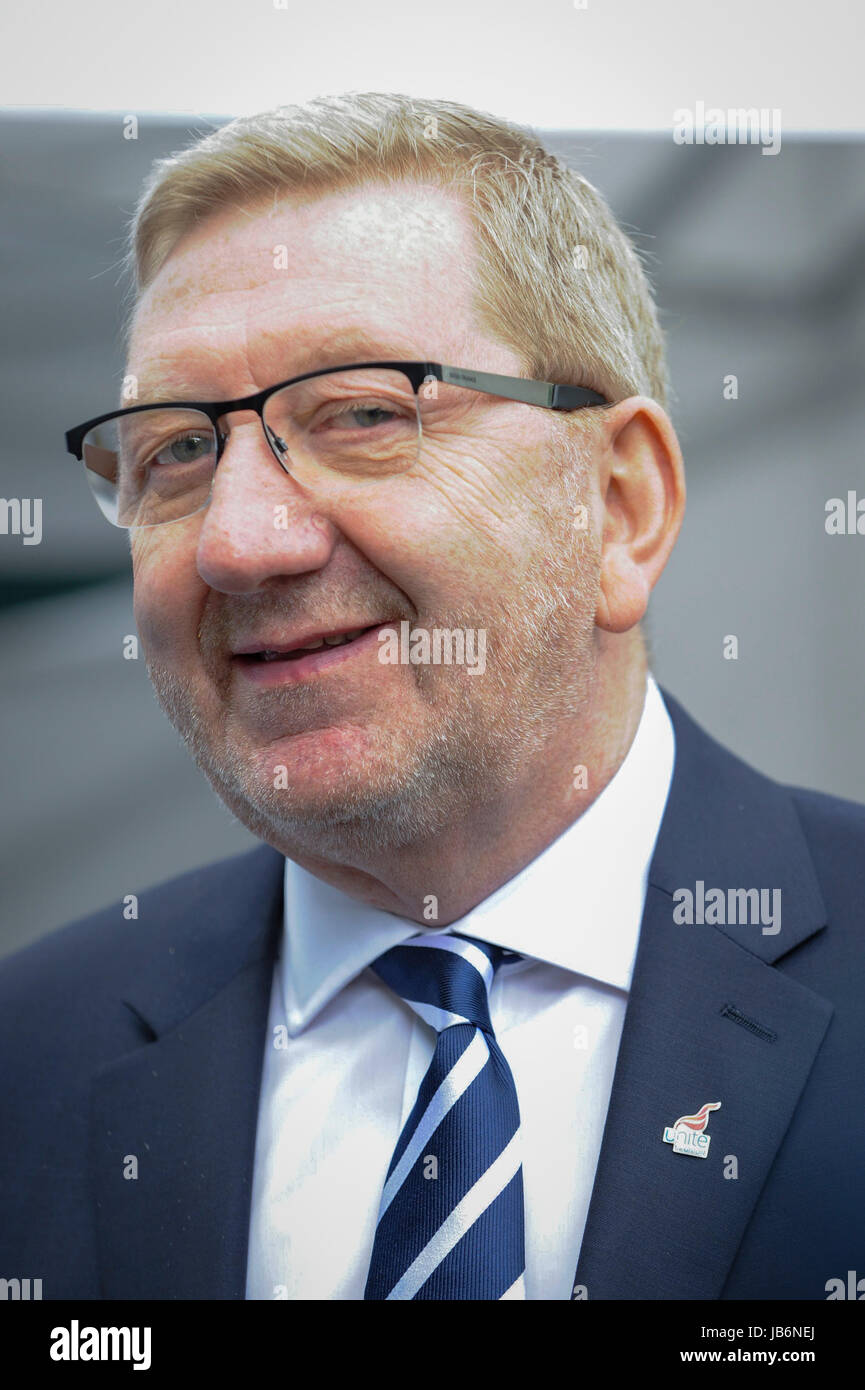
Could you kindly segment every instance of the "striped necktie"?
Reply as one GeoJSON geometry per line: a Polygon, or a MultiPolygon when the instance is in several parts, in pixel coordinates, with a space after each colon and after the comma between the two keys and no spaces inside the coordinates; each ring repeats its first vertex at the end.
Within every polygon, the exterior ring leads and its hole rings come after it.
{"type": "Polygon", "coordinates": [[[514,952],[457,934],[417,936],[377,958],[370,967],[438,1033],[435,1052],[390,1163],[381,1201],[364,1300],[492,1300],[525,1298],[524,1206],[517,1093],[510,1068],[495,1038],[489,1014],[489,990],[495,970],[505,961],[521,959],[514,952]]]}

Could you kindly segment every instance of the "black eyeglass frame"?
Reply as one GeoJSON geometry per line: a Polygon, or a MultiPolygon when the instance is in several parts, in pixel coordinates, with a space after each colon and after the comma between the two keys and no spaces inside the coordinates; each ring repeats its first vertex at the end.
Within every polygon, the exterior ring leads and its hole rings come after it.
{"type": "MultiPolygon", "coordinates": [[[[531,405],[565,411],[610,404],[606,397],[590,389],[465,369],[433,362],[405,361],[366,361],[319,369],[283,381],[244,398],[221,401],[176,401],[150,402],[103,413],[67,431],[64,435],[67,451],[83,461],[83,441],[89,430],[110,419],[148,410],[175,408],[199,411],[211,420],[217,439],[216,466],[221,458],[228,436],[219,429],[218,420],[232,411],[253,410],[259,414],[266,438],[268,433],[263,416],[264,405],[271,396],[291,385],[320,376],[358,368],[399,369],[410,380],[416,397],[421,386],[432,378],[445,384],[451,384],[531,405]]],[[[272,451],[283,466],[279,453],[268,437],[272,451]]]]}

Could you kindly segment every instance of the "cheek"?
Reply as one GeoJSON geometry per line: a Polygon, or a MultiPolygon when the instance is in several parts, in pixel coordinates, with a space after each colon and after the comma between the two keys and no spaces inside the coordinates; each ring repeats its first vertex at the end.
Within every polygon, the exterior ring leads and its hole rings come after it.
{"type": "Polygon", "coordinates": [[[509,439],[505,448],[500,440],[479,440],[471,447],[428,442],[427,449],[410,477],[398,479],[378,494],[369,493],[364,500],[368,507],[360,532],[372,542],[378,555],[419,575],[447,577],[450,566],[457,572],[452,577],[462,586],[470,579],[472,560],[483,563],[487,556],[495,557],[499,564],[506,564],[509,551],[518,557],[530,528],[531,502],[543,460],[536,439],[509,439]]]}
{"type": "Polygon", "coordinates": [[[435,497],[439,524],[436,553],[448,557],[448,569],[461,589],[470,582],[478,595],[506,591],[527,570],[535,571],[545,560],[551,539],[550,518],[540,495],[544,458],[532,441],[526,441],[523,449],[479,449],[472,458],[452,455],[425,481],[431,495],[435,497]]]}
{"type": "Polygon", "coordinates": [[[458,613],[462,608],[473,609],[478,593],[486,591],[488,573],[498,568],[501,552],[490,536],[487,528],[479,524],[477,510],[468,508],[464,514],[443,491],[434,487],[418,487],[409,506],[400,511],[398,524],[394,521],[366,549],[366,558],[408,598],[422,621],[432,622],[439,614],[458,613]]]}
{"type": "Polygon", "coordinates": [[[164,659],[171,653],[179,653],[195,641],[205,587],[197,573],[194,562],[194,547],[172,544],[154,531],[141,533],[133,538],[131,549],[134,589],[134,612],[137,629],[148,656],[164,659]]]}

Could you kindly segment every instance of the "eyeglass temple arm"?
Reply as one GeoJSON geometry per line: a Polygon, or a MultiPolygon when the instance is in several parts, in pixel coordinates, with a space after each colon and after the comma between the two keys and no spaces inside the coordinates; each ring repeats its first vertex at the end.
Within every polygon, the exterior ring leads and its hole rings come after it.
{"type": "Polygon", "coordinates": [[[609,404],[604,396],[587,388],[534,381],[494,373],[471,371],[439,363],[442,382],[465,386],[476,390],[533,405],[564,410],[576,409],[591,405],[609,404]]]}

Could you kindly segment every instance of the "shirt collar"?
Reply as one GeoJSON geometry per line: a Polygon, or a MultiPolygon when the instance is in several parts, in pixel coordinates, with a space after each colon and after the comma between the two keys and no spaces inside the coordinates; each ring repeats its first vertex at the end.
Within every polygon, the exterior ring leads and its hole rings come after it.
{"type": "MultiPolygon", "coordinates": [[[[458,931],[625,990],[630,987],[650,863],[671,783],[675,753],[674,729],[658,688],[650,673],[640,723],[626,758],[601,794],[569,828],[513,878],[443,931],[458,931]]],[[[284,944],[280,965],[289,1034],[296,1036],[349,981],[383,952],[421,931],[419,923],[362,903],[286,859],[284,944]]]]}

